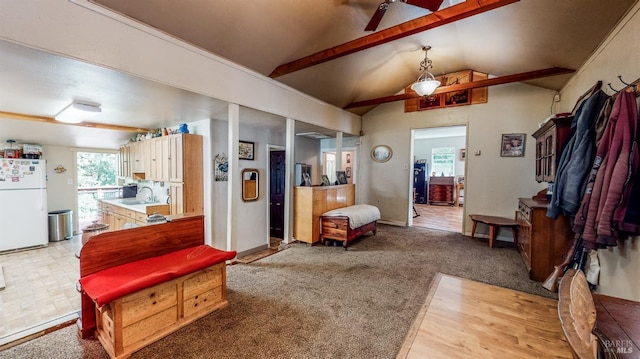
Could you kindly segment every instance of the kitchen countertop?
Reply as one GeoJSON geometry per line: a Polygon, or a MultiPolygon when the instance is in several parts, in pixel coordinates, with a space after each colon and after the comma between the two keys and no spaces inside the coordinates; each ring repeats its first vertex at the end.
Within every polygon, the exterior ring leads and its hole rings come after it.
{"type": "Polygon", "coordinates": [[[104,203],[110,204],[121,207],[138,212],[147,214],[148,212],[147,207],[152,206],[170,206],[166,203],[154,202],[147,202],[140,200],[136,200],[136,198],[117,198],[115,199],[100,199],[104,203]]]}

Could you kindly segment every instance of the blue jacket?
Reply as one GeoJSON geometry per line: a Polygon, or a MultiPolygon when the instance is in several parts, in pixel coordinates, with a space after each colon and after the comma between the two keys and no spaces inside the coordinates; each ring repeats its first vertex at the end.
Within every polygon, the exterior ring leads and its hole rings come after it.
{"type": "Polygon", "coordinates": [[[547,211],[547,217],[556,218],[561,214],[573,216],[578,211],[584,192],[589,172],[592,166],[596,151],[595,142],[596,133],[595,126],[599,118],[604,113],[602,110],[609,97],[603,90],[598,90],[580,105],[572,122],[570,137],[562,152],[556,174],[554,188],[551,201],[547,211]]]}

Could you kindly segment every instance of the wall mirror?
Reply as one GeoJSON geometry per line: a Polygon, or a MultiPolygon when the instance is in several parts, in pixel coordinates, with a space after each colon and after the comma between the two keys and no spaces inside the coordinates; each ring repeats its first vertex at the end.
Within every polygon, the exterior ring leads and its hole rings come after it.
{"type": "Polygon", "coordinates": [[[258,200],[259,194],[259,173],[257,169],[250,168],[242,170],[242,200],[246,202],[254,201],[258,200]]]}

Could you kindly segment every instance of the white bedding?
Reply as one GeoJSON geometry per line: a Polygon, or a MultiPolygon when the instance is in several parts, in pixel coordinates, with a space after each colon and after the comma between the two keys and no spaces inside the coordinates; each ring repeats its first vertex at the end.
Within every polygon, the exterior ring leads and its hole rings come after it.
{"type": "Polygon", "coordinates": [[[351,229],[357,228],[369,223],[380,219],[380,213],[378,208],[374,206],[370,205],[362,204],[335,209],[324,213],[323,216],[347,216],[349,219],[349,225],[351,229]]]}

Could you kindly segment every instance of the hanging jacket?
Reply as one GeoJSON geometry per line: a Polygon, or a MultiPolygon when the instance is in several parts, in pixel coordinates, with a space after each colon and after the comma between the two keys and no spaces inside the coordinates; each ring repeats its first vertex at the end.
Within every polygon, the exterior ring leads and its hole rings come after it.
{"type": "Polygon", "coordinates": [[[613,226],[613,214],[625,200],[623,194],[629,192],[624,185],[630,182],[628,180],[630,171],[629,158],[632,153],[633,138],[636,132],[637,113],[634,95],[623,91],[616,99],[593,164],[587,189],[574,223],[574,232],[581,233],[586,247],[594,249],[617,245],[618,234],[613,226]],[[595,171],[595,180],[593,177],[595,171]]]}
{"type": "MultiPolygon", "coordinates": [[[[625,235],[631,235],[635,236],[640,235],[640,147],[640,127],[637,122],[640,117],[640,113],[636,112],[636,130],[634,142],[632,144],[632,151],[629,160],[631,172],[627,188],[628,192],[626,199],[626,203],[617,210],[614,214],[614,226],[625,235]]],[[[640,108],[640,98],[636,98],[636,109],[640,108]]]]}
{"type": "Polygon", "coordinates": [[[596,150],[595,145],[595,126],[600,115],[604,113],[602,110],[609,97],[604,91],[598,90],[581,104],[571,125],[572,134],[562,153],[558,167],[550,206],[548,207],[547,216],[554,218],[561,214],[574,215],[579,209],[595,154],[596,150]]]}

